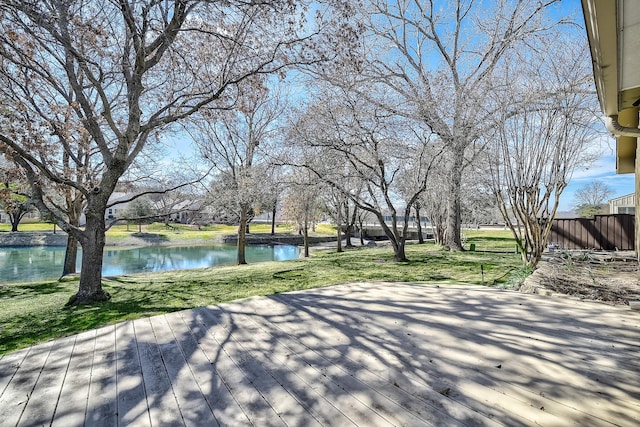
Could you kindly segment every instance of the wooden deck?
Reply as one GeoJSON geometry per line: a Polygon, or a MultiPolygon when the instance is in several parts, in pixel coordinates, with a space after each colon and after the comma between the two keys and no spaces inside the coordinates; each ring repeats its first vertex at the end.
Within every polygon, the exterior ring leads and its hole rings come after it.
{"type": "Polygon", "coordinates": [[[98,426],[103,425],[288,426],[415,426],[532,425],[555,426],[640,425],[640,313],[626,308],[484,288],[358,283],[260,298],[122,323],[7,354],[0,359],[0,426],[98,426]]]}

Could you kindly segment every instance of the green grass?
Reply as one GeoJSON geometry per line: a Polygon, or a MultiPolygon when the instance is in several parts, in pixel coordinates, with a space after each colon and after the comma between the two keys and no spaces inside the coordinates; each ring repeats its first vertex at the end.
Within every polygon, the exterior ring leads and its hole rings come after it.
{"type": "Polygon", "coordinates": [[[484,251],[515,252],[516,246],[514,238],[510,230],[463,230],[462,235],[466,237],[465,248],[469,248],[470,244],[474,243],[476,247],[476,251],[484,251]]]}
{"type": "MultiPolygon", "coordinates": [[[[237,226],[218,224],[199,227],[190,225],[176,224],[171,223],[168,225],[161,223],[154,223],[142,226],[142,233],[154,234],[154,237],[171,243],[178,244],[182,241],[208,241],[215,242],[220,240],[224,235],[233,235],[237,234],[237,226]]],[[[107,232],[107,244],[114,244],[131,236],[135,236],[139,230],[137,225],[131,223],[128,228],[126,224],[119,224],[110,228],[107,232]]],[[[322,236],[333,235],[337,232],[334,226],[322,224],[317,227],[316,232],[310,234],[316,236],[322,236]]],[[[250,224],[250,234],[267,234],[271,233],[271,224],[250,224]]],[[[294,225],[288,224],[278,224],[275,230],[277,234],[291,234],[297,231],[294,225]]]]}
{"type": "Polygon", "coordinates": [[[110,301],[89,306],[65,307],[65,303],[77,289],[77,280],[0,285],[0,354],[50,339],[68,335],[116,322],[229,301],[252,296],[272,294],[356,281],[397,281],[441,284],[490,285],[504,286],[523,276],[523,269],[515,252],[500,252],[497,248],[508,243],[501,240],[496,243],[491,235],[483,237],[479,235],[472,238],[483,251],[457,253],[444,251],[431,244],[407,246],[408,262],[394,262],[391,248],[359,248],[340,253],[333,251],[317,251],[311,258],[289,261],[160,273],[152,273],[105,278],[102,287],[113,296],[110,301]]]}
{"type": "MultiPolygon", "coordinates": [[[[156,234],[167,240],[174,241],[190,239],[195,240],[215,240],[224,235],[232,235],[237,233],[237,226],[220,224],[199,227],[191,225],[171,223],[167,226],[163,223],[142,224],[142,232],[156,234]]],[[[107,231],[107,239],[113,241],[121,240],[139,232],[138,224],[128,224],[117,223],[107,231]]],[[[24,221],[19,226],[19,232],[52,232],[54,228],[53,224],[49,223],[24,221]]],[[[329,224],[319,224],[316,229],[311,235],[317,236],[336,235],[336,227],[329,224]]],[[[250,224],[250,233],[255,234],[266,234],[271,233],[271,224],[263,223],[250,224]]],[[[297,233],[296,225],[283,223],[276,226],[276,233],[282,234],[297,233]]],[[[10,232],[11,224],[0,224],[0,232],[10,232]]]]}
{"type": "MultiPolygon", "coordinates": [[[[42,231],[50,232],[54,232],[54,226],[52,223],[36,222],[31,222],[24,220],[19,224],[18,229],[20,231],[27,231],[44,232],[42,231]]],[[[0,232],[11,232],[11,224],[7,223],[0,223],[0,232]]],[[[60,230],[57,226],[56,230],[60,230]]]]}

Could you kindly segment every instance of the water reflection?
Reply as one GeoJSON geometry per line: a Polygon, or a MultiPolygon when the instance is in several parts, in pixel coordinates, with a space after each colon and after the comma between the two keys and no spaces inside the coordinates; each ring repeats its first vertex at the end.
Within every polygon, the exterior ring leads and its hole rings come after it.
{"type": "MultiPolygon", "coordinates": [[[[218,245],[214,246],[169,247],[117,248],[106,249],[104,253],[103,275],[108,276],[144,272],[156,272],[185,269],[192,269],[234,264],[237,259],[235,245],[218,245]]],[[[0,283],[23,282],[57,278],[62,272],[65,251],[65,247],[0,247],[0,283]]],[[[247,245],[246,253],[247,263],[296,259],[299,255],[299,250],[296,246],[286,245],[247,245]]],[[[78,261],[78,271],[80,268],[80,255],[78,261]]]]}

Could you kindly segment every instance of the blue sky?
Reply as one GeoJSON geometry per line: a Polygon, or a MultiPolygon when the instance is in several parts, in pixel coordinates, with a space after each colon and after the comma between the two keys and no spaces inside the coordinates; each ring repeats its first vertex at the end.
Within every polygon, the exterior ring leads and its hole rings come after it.
{"type": "Polygon", "coordinates": [[[613,198],[634,192],[634,187],[635,183],[633,174],[615,174],[615,141],[612,136],[608,138],[612,148],[606,148],[596,163],[585,169],[579,169],[575,171],[569,184],[561,196],[559,210],[564,211],[572,210],[575,204],[575,192],[596,179],[603,182],[614,191],[613,198]]]}

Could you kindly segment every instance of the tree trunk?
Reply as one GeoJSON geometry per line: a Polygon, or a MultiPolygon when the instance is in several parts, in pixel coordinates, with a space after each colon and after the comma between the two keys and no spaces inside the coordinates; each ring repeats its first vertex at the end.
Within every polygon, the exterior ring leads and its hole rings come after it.
{"type": "Polygon", "coordinates": [[[397,224],[397,219],[394,212],[392,216],[393,225],[391,229],[384,220],[381,214],[377,213],[377,218],[379,223],[390,242],[394,251],[394,261],[408,261],[405,252],[405,248],[406,234],[402,234],[398,232],[396,224],[397,224]]]}
{"type": "Polygon", "coordinates": [[[345,232],[345,238],[346,242],[345,246],[348,248],[352,248],[354,246],[352,243],[351,239],[353,231],[353,227],[351,224],[347,224],[347,226],[345,232]]]}
{"type": "Polygon", "coordinates": [[[464,150],[453,149],[453,163],[449,182],[447,204],[447,214],[446,241],[445,246],[448,250],[455,251],[462,251],[463,247],[461,241],[461,203],[460,198],[463,163],[463,158],[464,150]]]}
{"type": "Polygon", "coordinates": [[[436,233],[438,240],[438,244],[444,245],[445,241],[446,231],[446,227],[444,224],[440,223],[436,226],[436,233]]]}
{"type": "Polygon", "coordinates": [[[307,258],[309,257],[309,244],[308,227],[308,223],[306,219],[305,218],[303,230],[304,250],[304,257],[307,258]]]}
{"type": "Polygon", "coordinates": [[[105,225],[103,217],[94,215],[87,215],[87,220],[84,233],[80,242],[82,249],[82,261],[80,281],[78,292],[69,300],[68,305],[85,304],[108,300],[111,296],[102,289],[101,279],[102,275],[103,256],[105,241],[105,225]]]}
{"type": "MultiPolygon", "coordinates": [[[[346,232],[346,248],[350,248],[354,247],[351,240],[352,236],[355,226],[357,218],[358,208],[354,206],[354,208],[351,216],[348,220],[348,222],[346,232]]],[[[347,215],[348,213],[348,208],[347,210],[347,215]]]]}
{"type": "Polygon", "coordinates": [[[68,234],[64,263],[63,268],[62,277],[71,274],[75,274],[76,272],[77,255],[78,243],[77,239],[70,234],[68,234]]]}
{"type": "Polygon", "coordinates": [[[246,241],[247,223],[247,211],[245,206],[241,204],[240,209],[240,223],[238,227],[237,251],[238,265],[247,264],[245,254],[246,241]]]}
{"type": "Polygon", "coordinates": [[[275,203],[274,204],[272,212],[271,231],[271,235],[275,235],[276,221],[276,215],[277,207],[275,203]]]}
{"type": "Polygon", "coordinates": [[[406,257],[405,248],[405,240],[406,239],[402,238],[397,240],[396,244],[394,246],[394,260],[397,261],[409,261],[406,257]]]}
{"type": "MultiPolygon", "coordinates": [[[[70,233],[68,234],[66,249],[62,275],[63,277],[67,275],[77,273],[76,265],[77,263],[77,258],[78,242],[77,238],[70,233]]],[[[78,197],[74,199],[70,197],[67,198],[68,216],[69,224],[79,228],[79,221],[82,211],[82,198],[78,197]]],[[[56,225],[54,221],[54,234],[56,225]]]]}
{"type": "Polygon", "coordinates": [[[415,208],[418,239],[419,244],[424,244],[424,239],[422,231],[421,219],[420,212],[420,208],[417,203],[414,208],[414,210],[415,208]]]}
{"type": "Polygon", "coordinates": [[[18,227],[22,217],[21,215],[11,214],[10,212],[9,216],[11,225],[11,232],[18,232],[18,227]]]}
{"type": "Polygon", "coordinates": [[[343,252],[342,243],[342,223],[341,206],[338,206],[337,213],[337,252],[343,252]]]}

